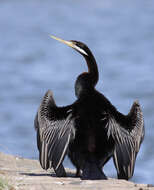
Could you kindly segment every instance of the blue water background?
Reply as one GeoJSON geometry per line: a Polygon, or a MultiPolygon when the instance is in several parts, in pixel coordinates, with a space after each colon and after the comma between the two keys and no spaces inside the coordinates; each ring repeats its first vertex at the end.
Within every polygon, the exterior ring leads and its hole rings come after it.
{"type": "MultiPolygon", "coordinates": [[[[142,106],[145,122],[146,135],[137,159],[134,176],[131,181],[143,183],[154,183],[154,97],[154,1],[150,0],[94,0],[80,0],[76,1],[70,0],[1,0],[0,3],[0,151],[29,158],[38,158],[38,152],[36,146],[36,135],[33,126],[33,121],[38,107],[43,96],[49,88],[53,91],[55,100],[58,105],[67,105],[72,103],[76,99],[74,93],[74,83],[78,75],[82,72],[88,69],[82,57],[70,48],[49,38],[49,33],[68,40],[79,40],[85,42],[95,55],[99,67],[100,77],[97,89],[103,93],[122,113],[127,114],[134,100],[138,99],[142,106]]],[[[104,168],[106,174],[112,177],[117,175],[111,160],[104,168]]],[[[65,163],[65,167],[72,167],[66,158],[65,163]]]]}

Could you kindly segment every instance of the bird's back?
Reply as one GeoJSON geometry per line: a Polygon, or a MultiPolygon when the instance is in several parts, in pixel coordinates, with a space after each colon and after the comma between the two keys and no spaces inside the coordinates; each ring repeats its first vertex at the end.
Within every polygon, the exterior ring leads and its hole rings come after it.
{"type": "Polygon", "coordinates": [[[75,138],[71,144],[70,145],[70,151],[74,152],[76,151],[80,153],[86,159],[92,154],[100,160],[109,158],[108,157],[108,155],[110,155],[112,151],[114,146],[114,142],[112,138],[109,139],[107,135],[106,125],[107,123],[107,114],[110,102],[106,99],[103,95],[96,91],[92,91],[94,92],[86,95],[88,96],[81,97],[78,101],[76,105],[76,117],[75,122],[76,134],[75,138]]]}

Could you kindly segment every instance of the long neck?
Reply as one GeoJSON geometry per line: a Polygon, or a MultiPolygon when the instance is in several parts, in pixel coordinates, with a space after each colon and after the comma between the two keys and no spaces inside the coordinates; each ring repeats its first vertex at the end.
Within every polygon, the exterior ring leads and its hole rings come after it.
{"type": "Polygon", "coordinates": [[[94,57],[91,52],[90,52],[89,56],[84,56],[86,60],[88,68],[88,72],[91,76],[92,81],[94,86],[97,84],[99,77],[98,69],[96,61],[94,57]]]}

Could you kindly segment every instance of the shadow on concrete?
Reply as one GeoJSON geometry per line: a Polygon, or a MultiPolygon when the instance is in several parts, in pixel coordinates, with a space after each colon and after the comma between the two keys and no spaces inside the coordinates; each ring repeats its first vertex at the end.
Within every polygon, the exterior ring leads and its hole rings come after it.
{"type": "MultiPolygon", "coordinates": [[[[35,177],[40,176],[44,176],[53,177],[57,177],[55,173],[31,173],[25,172],[21,173],[23,172],[19,173],[22,175],[31,176],[37,176],[35,177]]],[[[66,176],[67,175],[66,177],[77,178],[74,173],[73,175],[71,172],[67,172],[66,176]]]]}

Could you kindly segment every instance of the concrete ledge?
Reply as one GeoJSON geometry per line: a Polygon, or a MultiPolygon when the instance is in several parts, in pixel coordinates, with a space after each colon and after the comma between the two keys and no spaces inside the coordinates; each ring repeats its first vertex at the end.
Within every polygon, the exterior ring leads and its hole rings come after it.
{"type": "Polygon", "coordinates": [[[106,180],[92,180],[94,181],[88,180],[83,181],[79,178],[75,178],[74,175],[74,171],[67,169],[67,171],[68,177],[64,178],[57,178],[52,170],[50,171],[44,171],[40,166],[39,161],[35,160],[26,159],[0,153],[0,178],[1,178],[8,182],[9,185],[11,185],[9,189],[12,190],[67,190],[102,190],[100,189],[107,190],[154,190],[154,187],[151,186],[146,184],[137,184],[123,180],[112,179],[106,180]]]}

